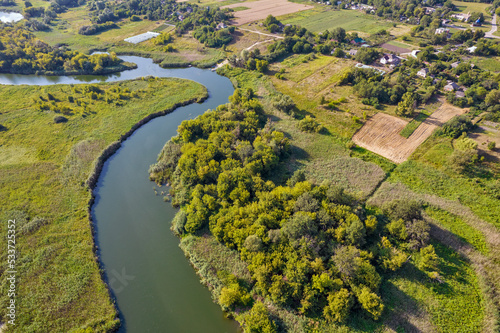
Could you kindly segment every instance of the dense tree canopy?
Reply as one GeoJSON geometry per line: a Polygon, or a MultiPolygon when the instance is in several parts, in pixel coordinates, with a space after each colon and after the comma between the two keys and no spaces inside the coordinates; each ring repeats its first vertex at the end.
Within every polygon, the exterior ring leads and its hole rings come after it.
{"type": "Polygon", "coordinates": [[[37,38],[31,33],[21,28],[16,28],[4,26],[0,29],[0,72],[30,74],[38,72],[49,73],[102,73],[111,67],[115,67],[122,62],[114,53],[110,54],[99,54],[88,56],[82,53],[62,48],[55,48],[50,46],[37,38]]]}
{"type": "MultiPolygon", "coordinates": [[[[386,226],[376,216],[366,216],[361,206],[357,209],[341,189],[326,184],[319,186],[311,184],[298,173],[287,186],[278,186],[267,178],[281,159],[286,158],[289,144],[283,133],[273,130],[265,120],[261,105],[253,98],[253,92],[243,92],[237,88],[229,103],[192,120],[184,121],[178,129],[179,134],[165,145],[157,163],[150,168],[151,177],[158,182],[170,181],[174,204],[182,206],[179,215],[172,226],[178,234],[195,234],[209,231],[222,243],[240,253],[252,276],[253,286],[244,287],[234,282],[228,282],[222,291],[219,301],[227,308],[248,303],[249,288],[279,306],[287,307],[307,316],[323,315],[332,322],[344,322],[352,311],[363,311],[374,319],[381,317],[384,307],[378,291],[383,275],[396,270],[402,266],[410,254],[426,245],[428,233],[425,222],[409,213],[414,207],[389,208],[394,215],[386,226]]],[[[273,326],[258,301],[244,320],[246,326],[268,327],[264,331],[273,332],[273,326]]]]}

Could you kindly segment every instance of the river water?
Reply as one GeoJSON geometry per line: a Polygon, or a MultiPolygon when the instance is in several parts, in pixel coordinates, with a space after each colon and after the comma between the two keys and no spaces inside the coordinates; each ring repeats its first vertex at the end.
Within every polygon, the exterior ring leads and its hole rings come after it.
{"type": "Polygon", "coordinates": [[[96,242],[109,285],[116,300],[122,322],[121,332],[162,332],[211,333],[238,332],[237,323],[224,317],[220,307],[213,302],[209,290],[201,285],[198,278],[179,247],[179,241],[168,228],[176,210],[170,204],[164,202],[161,195],[156,196],[152,188],[156,185],[148,180],[148,171],[150,165],[154,163],[165,142],[176,135],[176,129],[183,120],[194,118],[209,109],[225,103],[234,90],[230,80],[211,71],[194,68],[176,69],[164,69],[153,63],[151,59],[132,56],[121,56],[122,60],[137,63],[137,69],[106,76],[87,76],[49,77],[30,75],[0,75],[0,84],[15,84],[43,85],[61,83],[70,84],[125,80],[150,75],[161,77],[179,77],[199,82],[208,88],[210,97],[202,104],[194,104],[179,108],[172,113],[152,120],[140,128],[123,143],[121,148],[105,163],[95,191],[96,199],[91,214],[96,225],[96,242]]]}

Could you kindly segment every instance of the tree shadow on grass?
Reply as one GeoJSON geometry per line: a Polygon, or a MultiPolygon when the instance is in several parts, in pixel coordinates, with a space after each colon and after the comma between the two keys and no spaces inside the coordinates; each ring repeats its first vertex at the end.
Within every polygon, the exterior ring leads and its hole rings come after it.
{"type": "Polygon", "coordinates": [[[298,160],[306,160],[310,155],[303,149],[294,145],[290,145],[290,156],[283,158],[279,163],[273,170],[272,174],[269,175],[269,179],[277,185],[284,185],[288,179],[292,176],[295,171],[303,168],[305,164],[298,160]]]}
{"type": "Polygon", "coordinates": [[[417,301],[402,291],[392,283],[387,281],[381,286],[381,293],[386,306],[386,310],[383,318],[384,324],[396,332],[423,332],[430,329],[430,327],[417,327],[414,323],[410,322],[410,318],[415,318],[418,322],[426,323],[425,315],[417,301]]]}

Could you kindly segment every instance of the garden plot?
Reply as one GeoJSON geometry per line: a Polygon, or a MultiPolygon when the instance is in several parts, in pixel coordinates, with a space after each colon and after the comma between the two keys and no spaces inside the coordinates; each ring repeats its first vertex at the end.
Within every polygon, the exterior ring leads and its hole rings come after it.
{"type": "Polygon", "coordinates": [[[287,0],[257,0],[259,1],[246,2],[229,5],[220,8],[234,8],[244,6],[249,8],[249,9],[238,11],[234,13],[235,18],[233,23],[236,25],[242,25],[251,22],[264,19],[269,15],[278,16],[289,14],[305,10],[314,8],[313,6],[290,2],[287,0]]]}
{"type": "Polygon", "coordinates": [[[399,135],[408,122],[399,118],[385,114],[379,113],[372,117],[353,137],[353,141],[358,145],[382,156],[396,163],[401,163],[407,160],[420,144],[422,144],[432,133],[435,129],[443,124],[454,116],[462,114],[467,111],[446,103],[424,121],[407,139],[399,135]]]}

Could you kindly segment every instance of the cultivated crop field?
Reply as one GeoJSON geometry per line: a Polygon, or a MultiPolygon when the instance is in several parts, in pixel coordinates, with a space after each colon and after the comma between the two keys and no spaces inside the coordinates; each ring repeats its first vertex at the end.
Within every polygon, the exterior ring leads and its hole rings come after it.
{"type": "Polygon", "coordinates": [[[268,15],[279,16],[314,8],[313,6],[294,3],[287,0],[260,0],[258,1],[246,2],[224,6],[221,8],[236,8],[244,6],[250,9],[238,11],[234,13],[235,16],[234,25],[241,25],[255,21],[265,19],[268,15]]]}
{"type": "Polygon", "coordinates": [[[435,128],[443,124],[454,116],[459,115],[466,111],[445,103],[434,113],[425,120],[407,139],[399,134],[408,123],[406,121],[396,117],[381,113],[375,115],[354,135],[353,141],[360,146],[389,159],[394,162],[399,163],[406,161],[409,157],[417,148],[421,144],[431,135],[435,128]]]}

